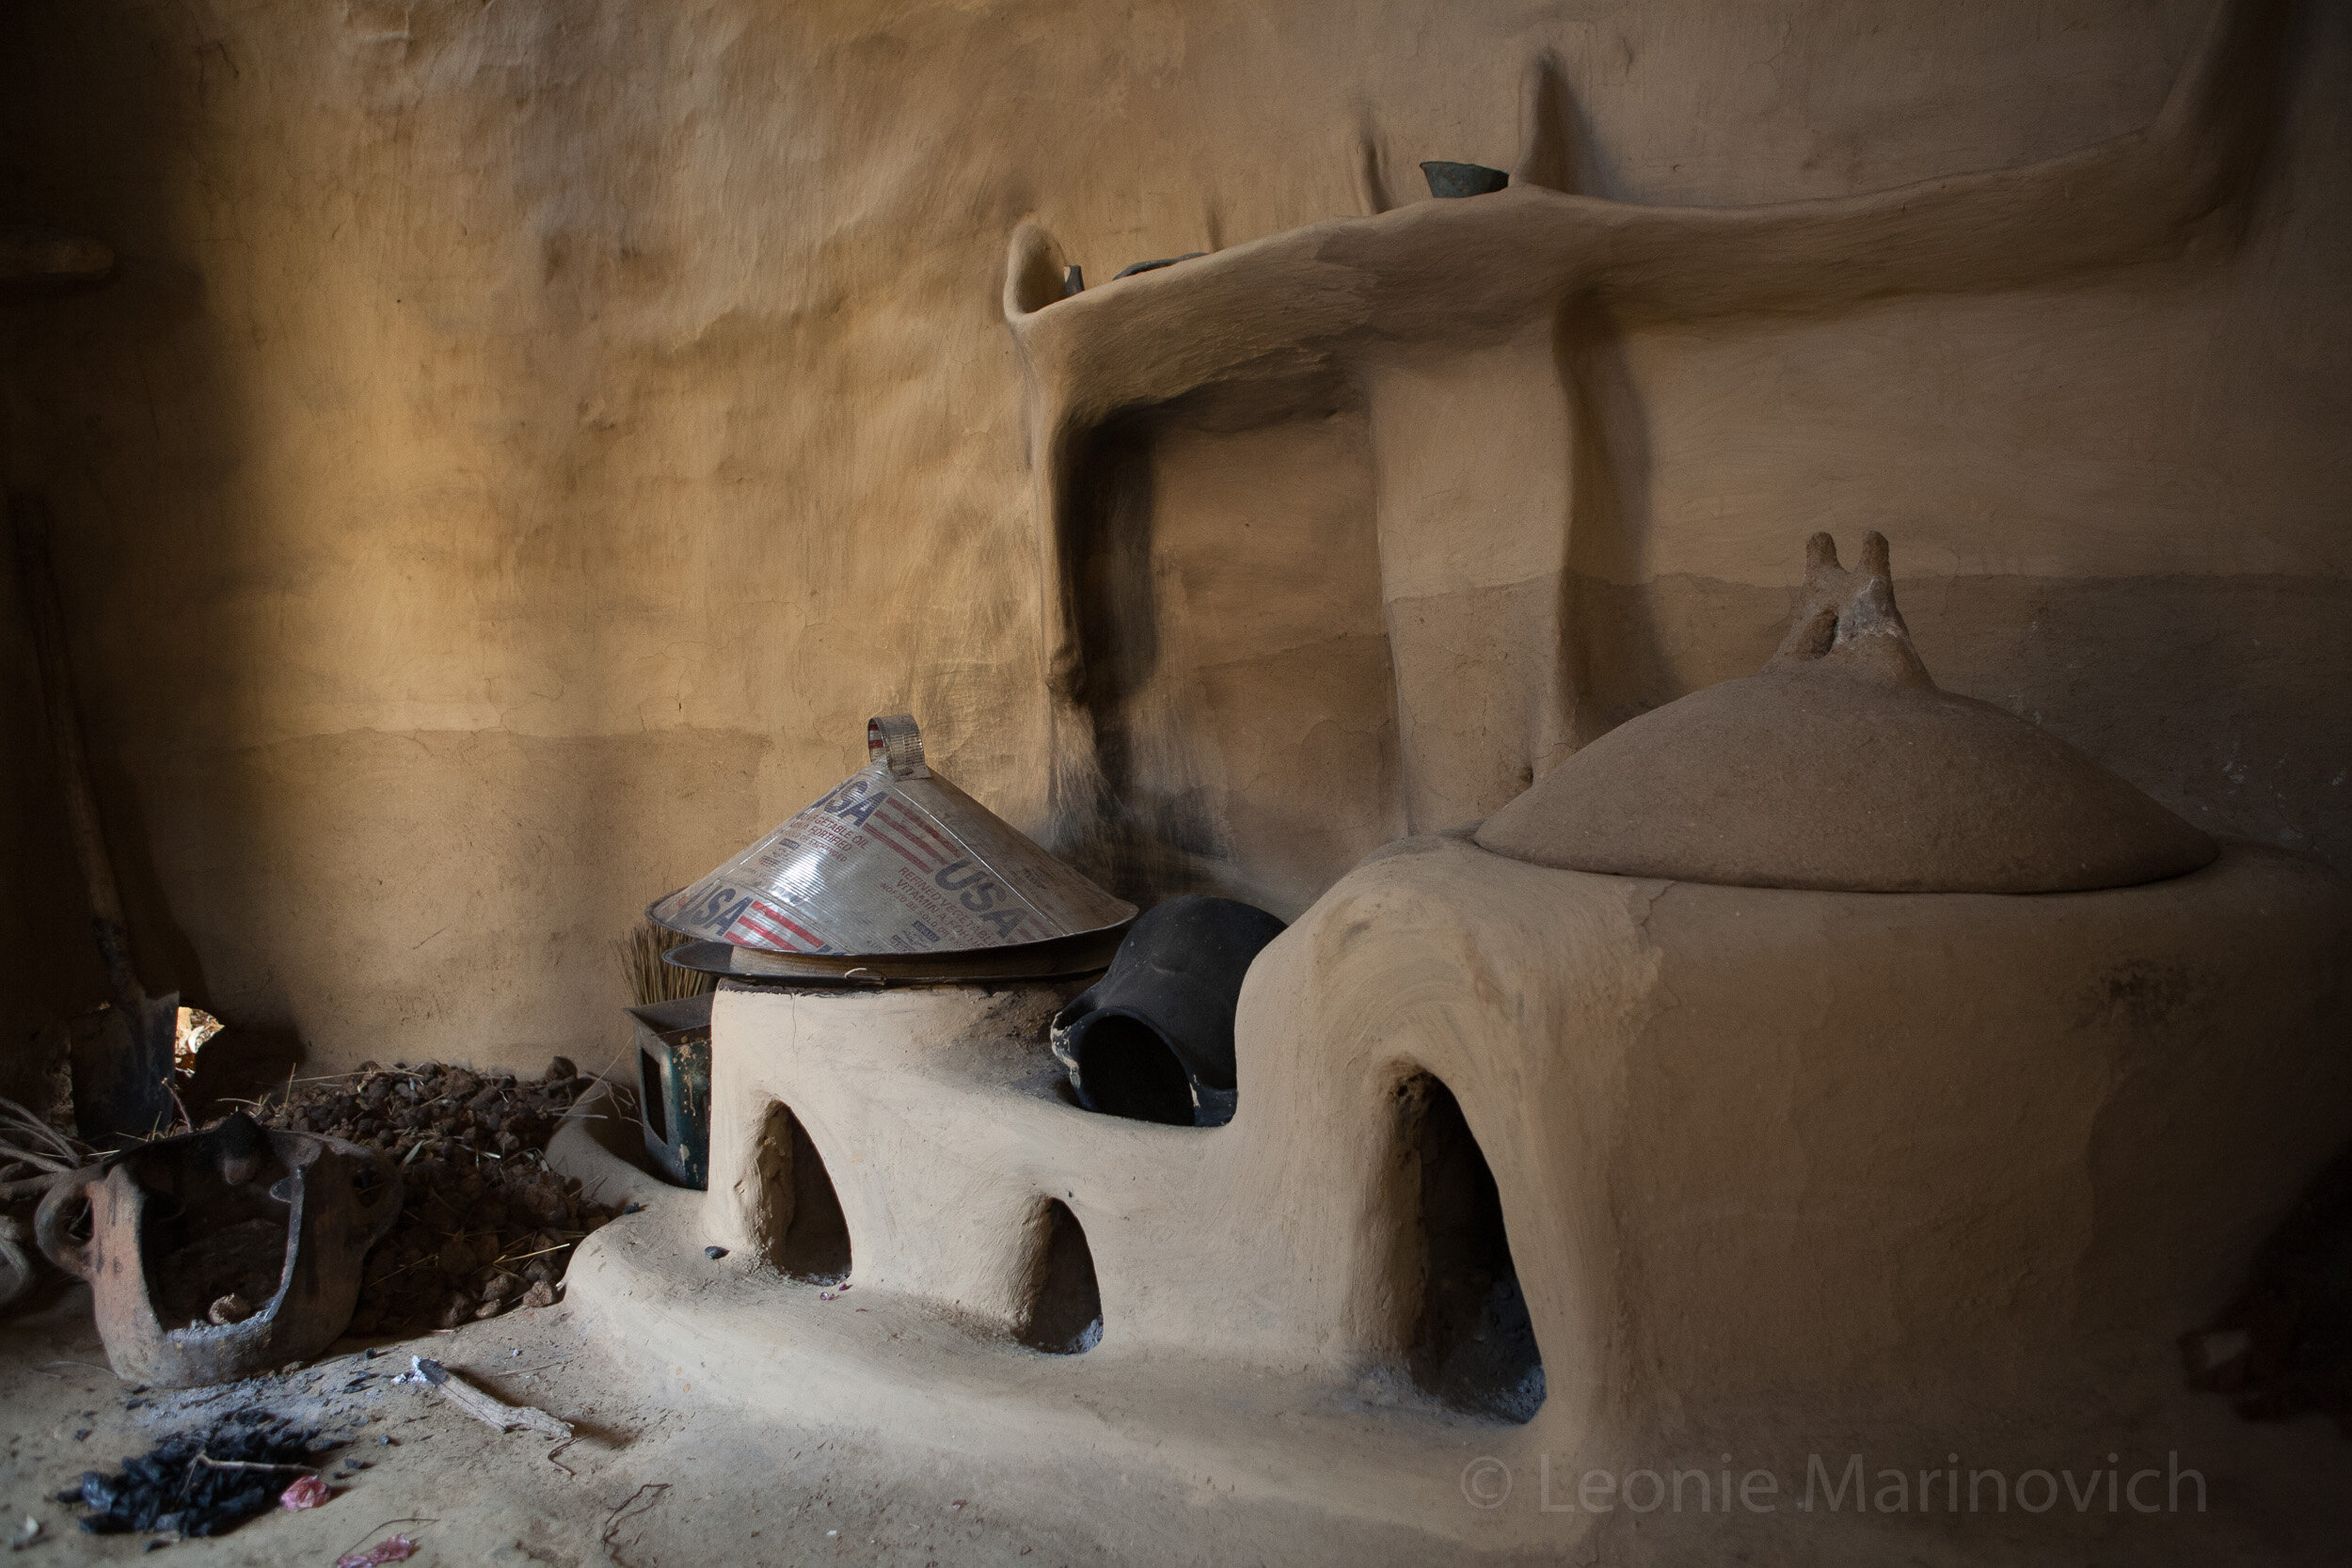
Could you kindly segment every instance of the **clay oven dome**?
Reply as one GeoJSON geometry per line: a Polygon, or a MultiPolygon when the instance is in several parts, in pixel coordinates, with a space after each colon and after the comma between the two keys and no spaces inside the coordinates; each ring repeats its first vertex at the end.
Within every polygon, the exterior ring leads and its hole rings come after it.
{"type": "Polygon", "coordinates": [[[2179,875],[2212,863],[2218,849],[2205,835],[2057,736],[1989,704],[1940,690],[1920,661],[1894,599],[1884,537],[1868,534],[1858,571],[1845,571],[1826,532],[1809,539],[1804,592],[1784,644],[1758,673],[1712,686],[1622,725],[1582,749],[1484,824],[1474,839],[1487,850],[1547,866],[1729,885],[1861,892],[2031,894],[2124,887],[2179,875]]]}

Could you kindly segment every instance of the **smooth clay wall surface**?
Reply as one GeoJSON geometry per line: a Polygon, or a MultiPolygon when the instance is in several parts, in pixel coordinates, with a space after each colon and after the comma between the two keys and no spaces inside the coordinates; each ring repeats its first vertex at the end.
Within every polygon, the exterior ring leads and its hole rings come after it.
{"type": "MultiPolygon", "coordinates": [[[[1219,248],[1364,207],[1365,172],[1403,201],[1424,157],[1512,163],[1521,68],[1551,49],[1572,91],[1581,188],[1622,199],[1718,205],[1842,195],[2054,155],[2148,122],[2205,19],[2207,0],[1658,0],[1645,4],[629,4],[615,0],[27,0],[0,55],[0,207],[112,243],[118,277],[86,295],[0,307],[8,483],[45,493],[103,800],[150,988],[180,987],[260,1051],[326,1066],[431,1055],[520,1067],[618,1045],[623,983],[610,947],[647,900],[700,874],[852,769],[868,713],[914,710],[944,772],[1051,842],[1036,510],[1021,364],[999,308],[1008,237],[1033,217],[1098,284],[1131,261],[1219,248]]],[[[1572,623],[1594,711],[1621,718],[1760,663],[1777,636],[1808,531],[1888,531],[1920,650],[1941,682],[2050,725],[2201,825],[2352,863],[2352,612],[2347,547],[2352,12],[2313,4],[2296,16],[2271,151],[2243,225],[2166,259],[2035,289],[1893,299],[1818,317],[1580,325],[1566,388],[1609,460],[1579,468],[1572,623]]],[[[1156,598],[1160,637],[1133,678],[1165,715],[1141,774],[1186,781],[1187,872],[1294,914],[1361,852],[1401,830],[1359,403],[1338,388],[1324,417],[1238,436],[1214,408],[1175,420],[1147,455],[1159,545],[1121,567],[1156,598]],[[1271,730],[1322,724],[1329,783],[1253,766],[1271,730]]],[[[1,1025],[9,1040],[99,998],[20,620],[1,615],[1,1025]]]]}

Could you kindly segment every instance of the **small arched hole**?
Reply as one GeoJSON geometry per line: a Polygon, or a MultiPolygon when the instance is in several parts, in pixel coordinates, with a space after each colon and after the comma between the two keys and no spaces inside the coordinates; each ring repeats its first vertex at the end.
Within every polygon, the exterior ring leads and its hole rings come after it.
{"type": "Polygon", "coordinates": [[[1103,1330],[1103,1308],[1091,1254],[1081,1223],[1061,1200],[1048,1203],[1041,1221],[1045,1234],[1035,1250],[1030,1277],[1028,1311],[1015,1337],[1030,1348],[1055,1354],[1082,1354],[1099,1342],[1103,1330]]]}
{"type": "Polygon", "coordinates": [[[757,1242],[768,1261],[788,1275],[815,1283],[837,1283],[849,1276],[851,1267],[850,1242],[845,1215],[822,1156],[791,1109],[780,1101],[771,1104],[763,1121],[756,1156],[761,1198],[757,1217],[757,1242]]]}
{"type": "Polygon", "coordinates": [[[1407,1117],[1407,1145],[1419,1160],[1417,1249],[1422,1261],[1420,1314],[1408,1358],[1413,1379],[1423,1390],[1454,1408],[1512,1422],[1526,1422],[1545,1398],[1544,1373],[1530,1314],[1511,1256],[1497,1183],[1454,1094],[1437,1078],[1423,1073],[1408,1084],[1401,1099],[1407,1117]]]}

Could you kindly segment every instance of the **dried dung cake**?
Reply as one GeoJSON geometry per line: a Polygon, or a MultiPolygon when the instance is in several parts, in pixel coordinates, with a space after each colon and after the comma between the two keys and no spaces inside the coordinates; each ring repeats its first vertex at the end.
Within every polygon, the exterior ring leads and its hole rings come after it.
{"type": "Polygon", "coordinates": [[[302,1085],[265,1117],[267,1125],[326,1134],[384,1149],[394,1158],[407,1189],[397,1227],[371,1252],[350,1332],[360,1335],[410,1333],[496,1315],[513,1307],[550,1304],[575,1243],[617,1211],[586,1199],[578,1181],[548,1169],[543,1153],[561,1118],[594,1082],[559,1056],[536,1083],[440,1064],[363,1066],[354,1075],[302,1085]]]}

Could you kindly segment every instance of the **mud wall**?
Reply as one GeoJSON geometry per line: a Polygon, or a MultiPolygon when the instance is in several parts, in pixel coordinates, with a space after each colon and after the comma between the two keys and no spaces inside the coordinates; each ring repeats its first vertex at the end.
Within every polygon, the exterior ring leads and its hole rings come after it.
{"type": "MultiPolygon", "coordinates": [[[[1226,246],[1359,207],[1362,141],[1401,199],[1422,157],[1511,162],[1522,62],[1555,48],[1576,100],[1581,188],[1631,200],[1722,204],[1830,196],[2051,155],[2145,123],[2205,17],[2204,1],[1381,5],[902,5],[31,0],[0,63],[0,205],[112,242],[119,275],[96,293],[0,309],[8,482],[46,493],[100,782],[151,986],[182,988],[272,1050],[326,1064],[435,1054],[519,1065],[614,1045],[622,984],[609,946],[646,899],[701,872],[851,768],[868,712],[913,708],[943,769],[1015,821],[1049,835],[1035,513],[1020,368],[997,305],[1008,234],[1033,216],[1099,281],[1132,261],[1226,246]]],[[[2313,6],[2298,18],[2274,147],[2242,235],[2178,257],[2043,289],[1894,301],[1819,319],[1617,325],[1579,350],[1580,406],[1611,424],[1613,468],[1578,505],[1575,625],[1595,709],[1622,717],[1757,663],[1772,645],[1806,531],[1888,531],[1919,647],[1941,681],[2052,725],[2203,825],[2352,863],[2352,592],[2346,589],[2352,240],[2346,15],[2313,6]]],[[[1228,881],[1292,912],[1396,823],[1377,622],[1357,560],[1332,561],[1315,610],[1315,562],[1369,535],[1358,420],[1343,397],[1323,420],[1226,441],[1210,420],[1175,420],[1133,460],[1163,499],[1164,571],[1191,592],[1148,679],[1197,761],[1170,769],[1228,881]],[[1252,765],[1274,728],[1343,713],[1342,786],[1252,765]],[[1283,591],[1257,601],[1232,568],[1256,562],[1283,591]],[[1258,537],[1297,515],[1315,548],[1258,537]]],[[[18,623],[0,627],[5,973],[0,1020],[8,1038],[98,997],[18,623]]]]}

